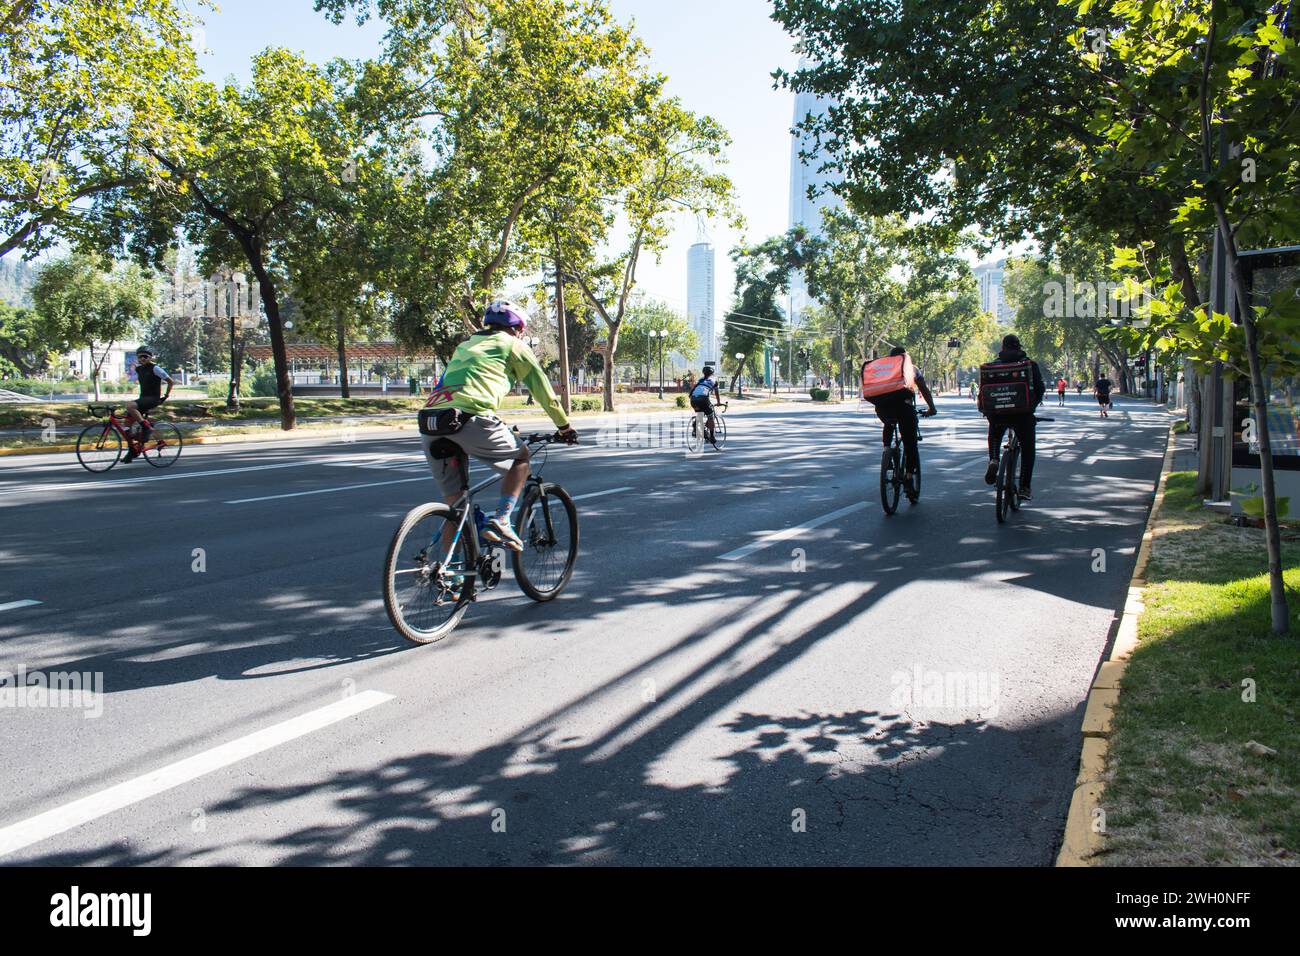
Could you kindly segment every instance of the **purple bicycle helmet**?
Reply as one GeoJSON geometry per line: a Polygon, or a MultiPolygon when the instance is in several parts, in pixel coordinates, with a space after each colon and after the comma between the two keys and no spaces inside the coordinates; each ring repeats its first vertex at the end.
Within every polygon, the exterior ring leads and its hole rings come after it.
{"type": "Polygon", "coordinates": [[[508,300],[498,300],[491,303],[486,309],[483,320],[485,325],[494,325],[520,329],[527,328],[528,314],[525,308],[508,300]]]}

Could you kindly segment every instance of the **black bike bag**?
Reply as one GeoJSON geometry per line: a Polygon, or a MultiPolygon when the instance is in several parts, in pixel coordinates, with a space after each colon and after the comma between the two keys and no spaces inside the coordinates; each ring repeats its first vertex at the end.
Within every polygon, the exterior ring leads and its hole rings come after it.
{"type": "Polygon", "coordinates": [[[425,407],[418,412],[418,425],[420,433],[424,435],[437,437],[455,434],[461,430],[469,417],[462,410],[455,408],[446,408],[442,409],[425,407]]]}

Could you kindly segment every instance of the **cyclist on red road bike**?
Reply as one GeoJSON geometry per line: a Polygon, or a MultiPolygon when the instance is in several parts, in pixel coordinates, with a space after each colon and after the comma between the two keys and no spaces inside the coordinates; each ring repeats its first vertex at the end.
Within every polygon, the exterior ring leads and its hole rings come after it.
{"type": "MultiPolygon", "coordinates": [[[[169,397],[174,385],[174,380],[159,366],[153,363],[153,352],[145,346],[137,350],[137,363],[135,367],[140,393],[136,400],[126,402],[125,409],[132,431],[139,430],[138,440],[142,443],[147,440],[152,430],[144,419],[144,414],[166,401],[169,397]],[[162,392],[162,385],[166,382],[166,393],[162,392]]],[[[129,463],[136,458],[135,450],[129,450],[127,454],[121,459],[122,463],[129,463]]]]}
{"type": "MultiPolygon", "coordinates": [[[[869,398],[875,409],[877,416],[883,424],[883,444],[887,448],[892,444],[895,426],[900,429],[903,441],[906,473],[910,476],[915,474],[918,460],[918,416],[915,403],[915,395],[918,390],[928,405],[925,417],[935,416],[937,409],[931,392],[920,370],[915,370],[913,375],[914,389],[906,387],[869,398]]],[[[906,348],[900,347],[891,348],[890,357],[907,356],[906,348]]]]}
{"type": "Polygon", "coordinates": [[[518,442],[508,426],[495,414],[514,384],[522,382],[553,422],[566,442],[574,443],[578,438],[535,355],[521,339],[529,316],[523,307],[508,301],[495,301],[485,310],[483,327],[457,347],[421,418],[432,418],[431,434],[421,434],[425,456],[448,504],[455,505],[468,483],[468,455],[504,473],[497,512],[489,516],[481,536],[489,542],[500,543],[514,552],[522,551],[523,544],[511,525],[511,515],[530,472],[528,448],[518,442]],[[459,453],[447,456],[446,439],[455,444],[459,453]]]}

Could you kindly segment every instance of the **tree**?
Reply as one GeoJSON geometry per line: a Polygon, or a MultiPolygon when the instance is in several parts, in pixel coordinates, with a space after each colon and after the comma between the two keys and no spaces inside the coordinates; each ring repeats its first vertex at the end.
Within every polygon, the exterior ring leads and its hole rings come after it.
{"type": "MultiPolygon", "coordinates": [[[[1167,226],[1174,231],[1214,229],[1221,242],[1241,324],[1237,330],[1226,314],[1202,314],[1199,302],[1178,304],[1173,281],[1147,308],[1156,328],[1136,336],[1160,346],[1182,348],[1203,364],[1213,355],[1249,380],[1260,457],[1265,536],[1269,559],[1272,623],[1276,634],[1290,631],[1283,572],[1264,373],[1266,363],[1283,374],[1300,372],[1300,303],[1295,296],[1275,296],[1270,304],[1251,304],[1238,252],[1240,242],[1259,247],[1300,234],[1300,171],[1294,159],[1300,148],[1300,120],[1296,109],[1280,110],[1279,105],[1300,103],[1300,27],[1284,7],[1261,0],[1193,0],[1183,3],[1155,0],[1143,4],[1110,2],[1096,5],[1095,21],[1112,39],[1084,62],[1110,94],[1088,128],[1105,143],[1096,164],[1098,174],[1112,180],[1126,174],[1171,190],[1180,200],[1167,226]],[[1239,155],[1224,162],[1219,155],[1235,145],[1239,155]]],[[[1135,250],[1120,250],[1116,263],[1131,268],[1140,264],[1135,250]]],[[[1075,3],[1081,18],[1093,8],[1092,0],[1075,3]]]]}
{"type": "Polygon", "coordinates": [[[35,309],[45,327],[47,340],[60,343],[63,348],[89,348],[92,359],[92,377],[95,399],[99,398],[102,367],[114,342],[126,337],[152,316],[156,300],[155,279],[149,272],[134,264],[123,264],[110,273],[103,271],[98,260],[83,254],[74,254],[45,265],[38,274],[32,293],[35,309]],[[96,344],[102,345],[96,361],[96,344]]]}
{"type": "Polygon", "coordinates": [[[667,361],[673,353],[694,353],[698,347],[698,337],[688,321],[665,303],[657,300],[648,300],[636,304],[629,308],[617,355],[619,363],[629,363],[644,369],[646,383],[651,385],[654,371],[661,360],[667,361]],[[667,331],[667,337],[651,336],[652,332],[667,331]]]}
{"type": "Polygon", "coordinates": [[[731,366],[739,377],[748,365],[753,376],[761,378],[760,356],[777,341],[786,317],[778,301],[788,293],[792,273],[805,265],[803,244],[807,236],[801,226],[751,246],[740,245],[732,249],[730,255],[735,265],[735,295],[733,307],[724,319],[723,351],[722,362],[724,367],[731,366]]]}
{"type": "Polygon", "coordinates": [[[6,133],[0,139],[0,257],[20,247],[29,258],[62,237],[83,238],[84,203],[127,184],[158,184],[168,173],[140,144],[163,136],[179,150],[191,143],[193,131],[177,111],[178,93],[198,72],[189,40],[191,20],[170,0],[13,0],[0,8],[0,125],[6,133]]]}
{"type": "MultiPolygon", "coordinates": [[[[247,262],[258,288],[267,323],[275,366],[282,428],[291,430],[295,422],[281,311],[282,290],[292,278],[279,257],[285,238],[299,233],[314,215],[340,203],[341,178],[354,159],[362,134],[343,102],[353,75],[343,64],[323,70],[284,50],[270,48],[254,58],[251,83],[245,88],[196,82],[187,91],[185,116],[197,131],[199,147],[188,152],[158,138],[141,145],[169,175],[169,189],[121,189],[105,220],[134,222],[139,229],[154,221],[176,222],[200,252],[200,260],[207,271],[232,262],[247,262]]],[[[155,257],[170,239],[169,234],[151,245],[155,257]]]]}
{"type": "Polygon", "coordinates": [[[46,340],[44,326],[33,309],[19,308],[0,302],[0,377],[29,377],[44,370],[48,364],[52,344],[46,340]]]}
{"type": "Polygon", "coordinates": [[[623,142],[623,167],[636,173],[622,190],[617,204],[627,224],[627,241],[619,255],[595,266],[569,262],[570,276],[606,327],[604,410],[613,411],[613,373],[619,335],[635,284],[640,257],[647,252],[657,255],[665,247],[674,215],[685,210],[707,218],[724,215],[739,223],[733,204],[733,187],[727,176],[709,170],[707,163],[719,161],[730,138],[711,118],[694,116],[675,99],[662,99],[644,104],[645,111],[623,142]]]}

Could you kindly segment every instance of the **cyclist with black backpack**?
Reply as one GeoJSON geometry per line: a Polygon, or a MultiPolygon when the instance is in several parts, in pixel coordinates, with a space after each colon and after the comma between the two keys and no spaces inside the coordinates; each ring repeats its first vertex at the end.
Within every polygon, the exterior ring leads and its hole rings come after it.
{"type": "Polygon", "coordinates": [[[993,485],[997,479],[1001,444],[1008,428],[1014,430],[1021,449],[1021,465],[1019,498],[1031,501],[1031,483],[1036,451],[1036,424],[1034,411],[1042,401],[1045,393],[1045,384],[1038,364],[1029,359],[1016,335],[1008,334],[1002,339],[1002,348],[994,362],[980,366],[979,409],[989,422],[988,435],[989,462],[985,476],[986,484],[993,485]]]}

